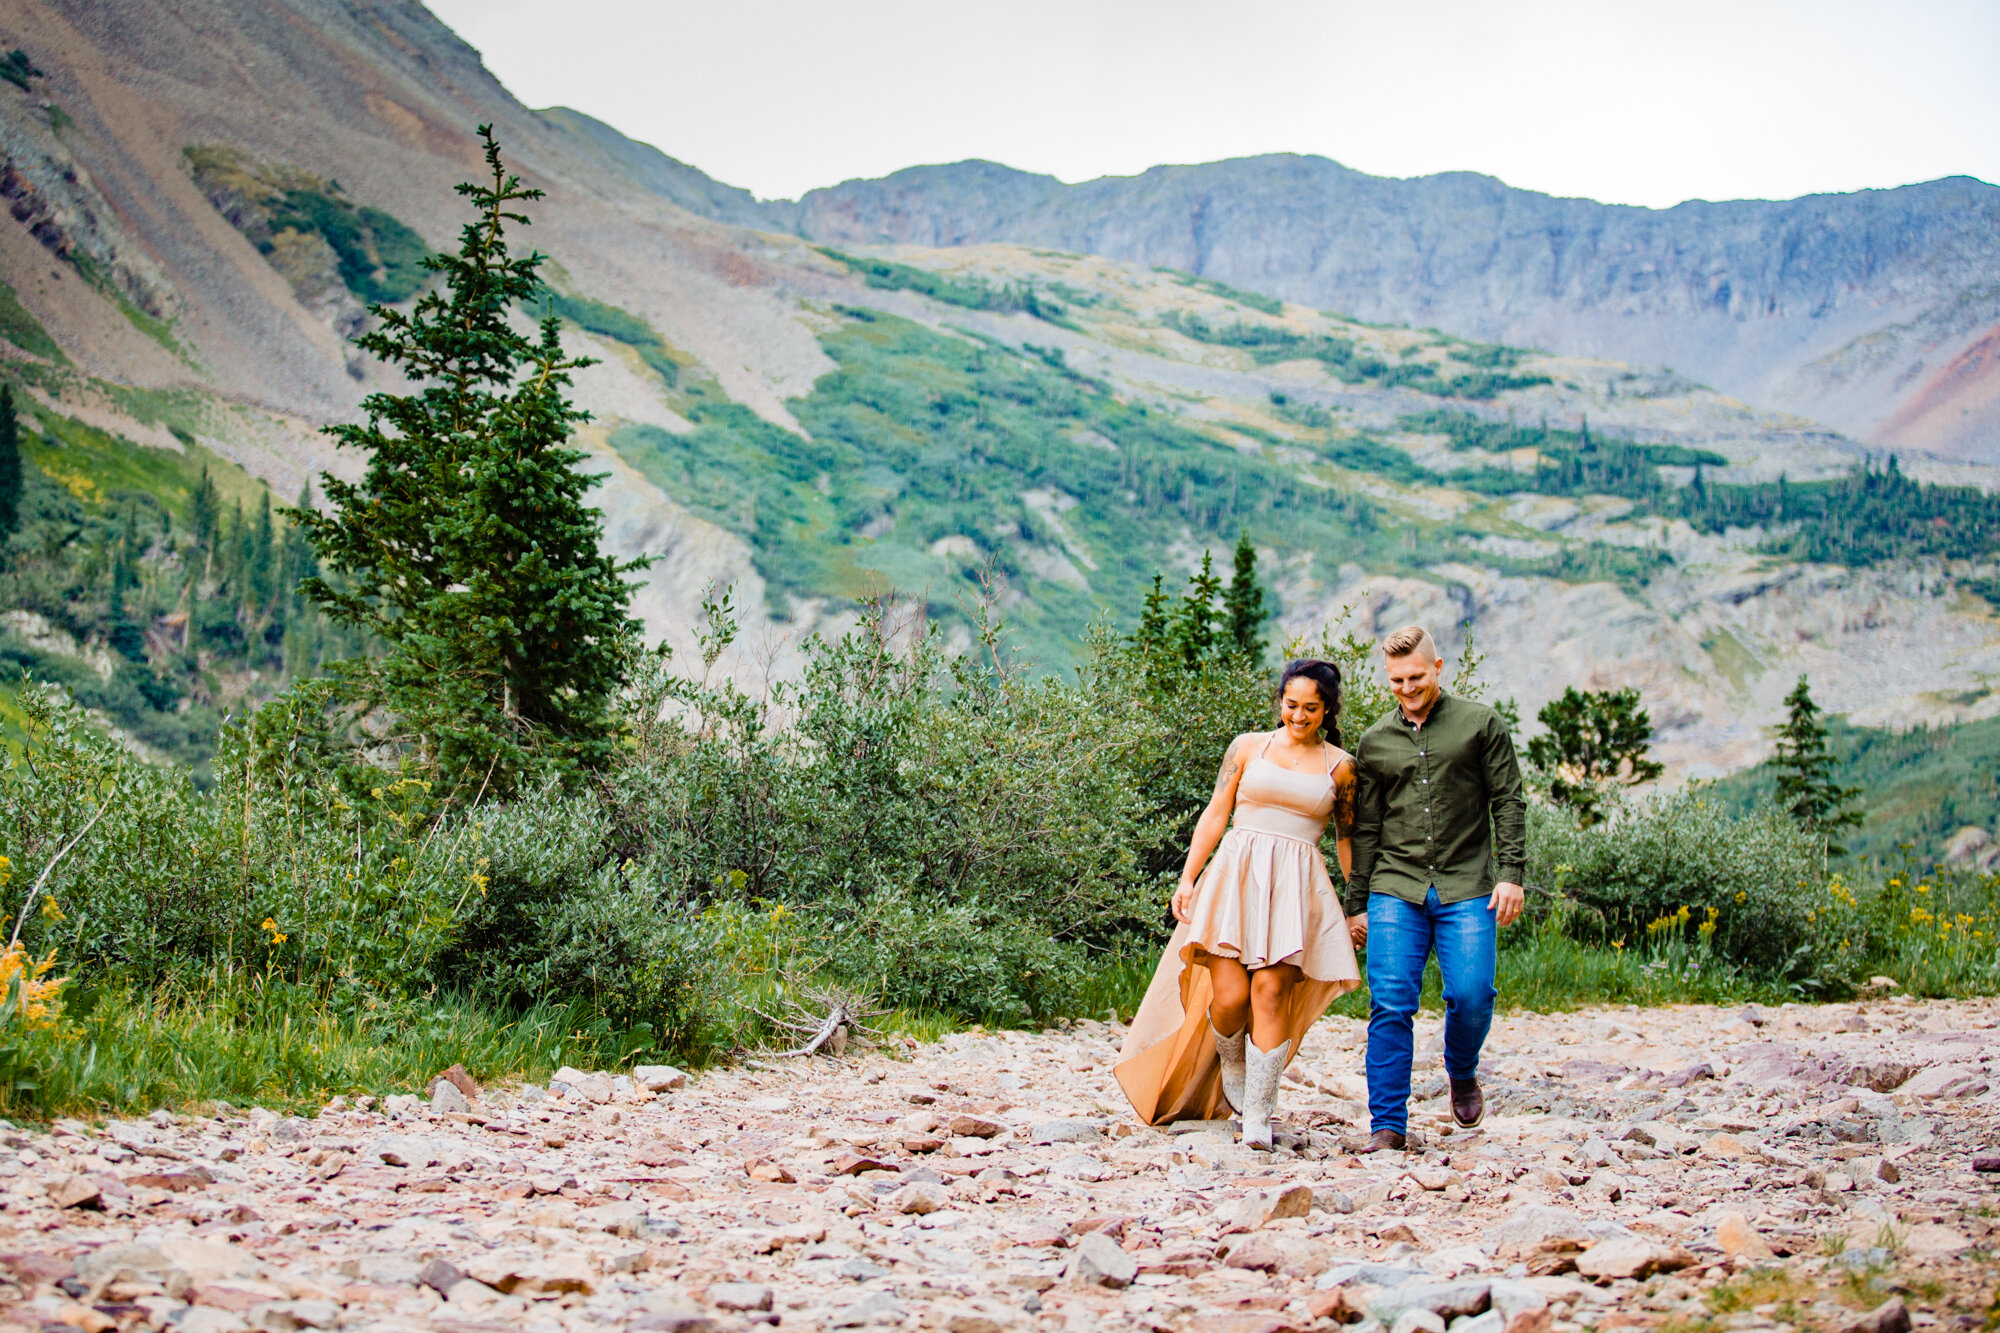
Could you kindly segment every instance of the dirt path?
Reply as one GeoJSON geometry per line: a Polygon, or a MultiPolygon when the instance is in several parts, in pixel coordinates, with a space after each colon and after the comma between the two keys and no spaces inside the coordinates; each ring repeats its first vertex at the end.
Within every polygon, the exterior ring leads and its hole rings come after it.
{"type": "Polygon", "coordinates": [[[661,1091],[573,1070],[568,1092],[519,1089],[328,1109],[310,1122],[261,1111],[7,1132],[0,1168],[1,1329],[565,1329],[849,1328],[1278,1330],[1352,1326],[1361,1333],[1570,1333],[1706,1320],[1718,1331],[1973,1329],[1993,1297],[1994,1191],[2000,1151],[2000,1002],[1886,1002],[1755,1011],[1609,1009],[1498,1022],[1485,1069],[1492,1111],[1480,1132],[1449,1134],[1435,1019],[1419,1028],[1419,1152],[1356,1158],[1362,1025],[1332,1018],[1316,1028],[1283,1096],[1280,1152],[1249,1154],[1223,1126],[1153,1130],[1134,1125],[1110,1075],[1120,1031],[1090,1022],[1065,1033],[966,1035],[889,1054],[715,1072],[661,1091]]]}

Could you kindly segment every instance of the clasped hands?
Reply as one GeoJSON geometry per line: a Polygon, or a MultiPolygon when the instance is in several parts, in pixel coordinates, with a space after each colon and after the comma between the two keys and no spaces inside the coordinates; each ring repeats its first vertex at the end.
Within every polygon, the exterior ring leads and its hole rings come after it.
{"type": "MultiPolygon", "coordinates": [[[[1488,909],[1496,913],[1497,926],[1504,927],[1512,924],[1522,913],[1525,903],[1525,892],[1522,886],[1507,882],[1496,883],[1488,899],[1488,909]]],[[[1348,919],[1351,942],[1358,948],[1365,944],[1369,932],[1366,912],[1348,919]]],[[[1177,916],[1180,897],[1177,893],[1176,898],[1177,916]]]]}

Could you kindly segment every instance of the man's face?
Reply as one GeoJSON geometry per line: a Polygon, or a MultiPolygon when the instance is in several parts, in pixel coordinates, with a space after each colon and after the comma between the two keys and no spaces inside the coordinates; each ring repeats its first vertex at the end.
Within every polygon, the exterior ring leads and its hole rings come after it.
{"type": "Polygon", "coordinates": [[[1420,719],[1426,715],[1439,696],[1442,659],[1427,659],[1417,652],[1398,657],[1386,657],[1385,662],[1390,688],[1407,716],[1420,719]]]}

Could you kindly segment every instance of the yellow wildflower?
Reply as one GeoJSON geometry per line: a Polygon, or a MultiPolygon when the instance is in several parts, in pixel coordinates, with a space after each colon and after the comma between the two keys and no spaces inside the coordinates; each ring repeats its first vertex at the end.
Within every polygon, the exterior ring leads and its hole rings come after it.
{"type": "Polygon", "coordinates": [[[30,1031],[52,1027],[60,1014],[59,990],[66,982],[65,978],[47,978],[46,974],[55,967],[56,955],[54,949],[44,958],[37,960],[17,941],[0,954],[0,995],[10,988],[17,976],[21,981],[23,1021],[30,1031]]]}
{"type": "Polygon", "coordinates": [[[52,922],[60,922],[67,919],[52,894],[45,894],[43,906],[40,910],[40,914],[43,918],[52,922]]]}

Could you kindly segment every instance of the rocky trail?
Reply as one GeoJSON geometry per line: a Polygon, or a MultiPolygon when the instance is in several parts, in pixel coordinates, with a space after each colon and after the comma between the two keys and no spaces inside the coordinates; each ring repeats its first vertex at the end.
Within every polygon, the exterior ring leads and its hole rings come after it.
{"type": "Polygon", "coordinates": [[[546,1088],[480,1089],[456,1070],[425,1098],[337,1099],[311,1120],[246,1111],[8,1129],[0,1162],[0,1331],[66,1329],[669,1330],[886,1328],[984,1330],[1184,1329],[1238,1333],[1352,1327],[1352,1333],[1572,1333],[1581,1328],[1880,1333],[1985,1326],[1994,1288],[1993,1182],[2000,1179],[2000,1001],[1920,1003],[1900,999],[1755,1011],[1617,1009],[1501,1018],[1488,1049],[1489,1118],[1479,1131],[1450,1133],[1435,1017],[1420,1025],[1416,1151],[1358,1158],[1363,1024],[1334,1017],[1317,1026],[1284,1091],[1279,1152],[1249,1153],[1223,1124],[1150,1129],[1134,1124],[1111,1076],[1121,1030],[1098,1022],[1050,1033],[957,1034],[936,1045],[734,1067],[693,1078],[655,1067],[621,1078],[570,1070],[546,1088]]]}

